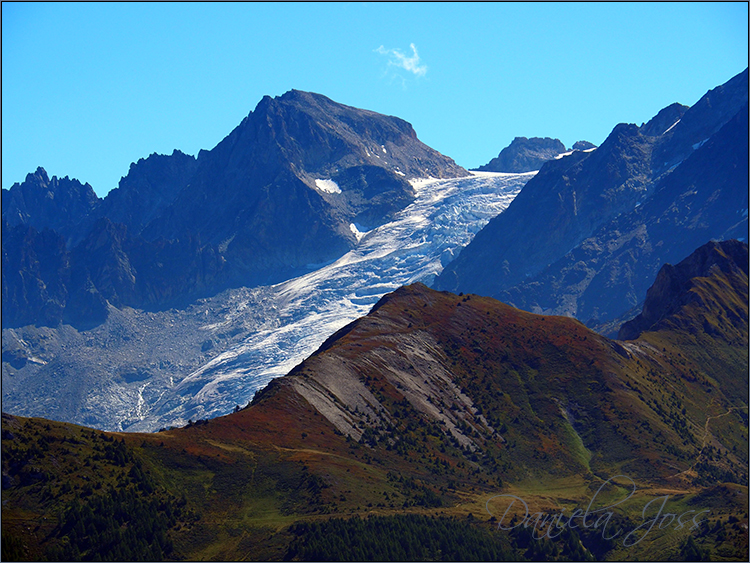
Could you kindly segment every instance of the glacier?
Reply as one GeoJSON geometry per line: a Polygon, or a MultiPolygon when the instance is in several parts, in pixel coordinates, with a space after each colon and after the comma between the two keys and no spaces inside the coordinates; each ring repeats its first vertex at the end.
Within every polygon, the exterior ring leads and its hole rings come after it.
{"type": "Polygon", "coordinates": [[[111,431],[146,432],[227,414],[249,402],[271,379],[284,375],[316,350],[332,333],[367,313],[381,297],[403,285],[419,281],[429,284],[489,220],[503,211],[536,172],[518,174],[476,172],[458,179],[411,179],[416,199],[387,223],[375,228],[349,225],[357,245],[333,263],[311,266],[307,274],[270,286],[234,288],[176,309],[153,311],[111,307],[105,324],[81,332],[66,324],[57,329],[28,327],[3,330],[4,347],[21,350],[28,361],[25,367],[10,374],[3,370],[3,410],[12,414],[45,417],[111,431]]]}
{"type": "Polygon", "coordinates": [[[276,315],[243,342],[225,351],[188,375],[174,387],[170,397],[152,406],[152,414],[133,427],[153,430],[155,426],[180,425],[191,419],[209,418],[228,413],[234,406],[245,404],[273,378],[284,375],[317,349],[329,335],[352,321],[366,314],[381,297],[403,285],[419,281],[429,284],[486,223],[505,209],[535,172],[516,174],[472,172],[470,177],[449,180],[423,179],[411,180],[417,199],[390,222],[363,234],[357,246],[335,262],[302,276],[263,289],[263,300],[276,315]]]}

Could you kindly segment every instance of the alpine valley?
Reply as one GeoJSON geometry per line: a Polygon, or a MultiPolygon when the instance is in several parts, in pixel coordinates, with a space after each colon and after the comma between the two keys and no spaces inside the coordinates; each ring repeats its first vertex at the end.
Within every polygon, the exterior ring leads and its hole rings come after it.
{"type": "Polygon", "coordinates": [[[421,142],[409,123],[296,90],[261,102],[221,143],[195,157],[176,151],[139,160],[103,200],[77,179],[50,177],[42,167],[2,194],[2,560],[748,560],[748,69],[689,106],[673,103],[643,125],[619,124],[599,147],[581,140],[568,150],[558,139],[518,137],[491,162],[471,173],[421,142]]]}

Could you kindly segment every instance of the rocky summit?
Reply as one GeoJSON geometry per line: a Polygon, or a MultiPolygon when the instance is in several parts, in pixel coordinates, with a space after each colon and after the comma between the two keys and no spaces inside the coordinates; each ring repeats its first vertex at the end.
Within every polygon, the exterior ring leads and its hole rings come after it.
{"type": "Polygon", "coordinates": [[[29,173],[22,184],[14,184],[10,190],[2,189],[2,219],[10,226],[25,225],[39,231],[47,229],[65,233],[75,231],[76,226],[88,216],[97,206],[99,201],[90,184],[81,184],[78,180],[53,176],[51,180],[43,168],[39,167],[34,173],[29,173]]]}
{"type": "Polygon", "coordinates": [[[533,137],[529,139],[525,137],[516,137],[509,146],[504,148],[496,158],[492,159],[489,163],[478,168],[479,171],[486,171],[510,173],[518,173],[539,170],[543,164],[561,154],[567,152],[564,144],[558,139],[533,137]]]}
{"type": "Polygon", "coordinates": [[[406,179],[424,177],[448,178],[468,175],[465,170],[419,141],[411,125],[400,119],[338,104],[321,95],[293,90],[278,98],[265,97],[231,134],[212,150],[199,154],[196,174],[161,217],[144,227],[143,236],[151,241],[160,237],[173,239],[186,230],[197,233],[203,242],[216,245],[231,267],[230,278],[252,283],[277,281],[305,271],[308,264],[318,264],[337,258],[357,242],[350,226],[353,222],[369,229],[381,224],[414,200],[414,192],[406,179]]]}

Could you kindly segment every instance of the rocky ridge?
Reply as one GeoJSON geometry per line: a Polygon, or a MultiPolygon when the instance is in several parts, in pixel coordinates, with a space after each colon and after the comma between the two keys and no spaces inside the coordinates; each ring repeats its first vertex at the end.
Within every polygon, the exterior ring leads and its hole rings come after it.
{"type": "Polygon", "coordinates": [[[53,176],[51,180],[43,168],[39,167],[34,173],[28,174],[23,182],[14,184],[9,190],[2,189],[2,218],[9,226],[26,225],[40,231],[45,228],[64,233],[70,232],[97,207],[99,200],[90,184],[81,184],[78,180],[53,176]]]}

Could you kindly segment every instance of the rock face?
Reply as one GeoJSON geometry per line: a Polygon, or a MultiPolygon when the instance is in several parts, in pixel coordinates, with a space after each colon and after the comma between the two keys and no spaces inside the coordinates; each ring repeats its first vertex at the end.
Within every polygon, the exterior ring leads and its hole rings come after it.
{"type": "Polygon", "coordinates": [[[655,148],[653,156],[654,165],[657,173],[662,173],[679,164],[697,148],[715,134],[748,103],[748,70],[746,69],[725,83],[709,91],[686,112],[672,130],[663,134],[664,139],[655,148]]]}
{"type": "Polygon", "coordinates": [[[54,327],[64,322],[83,329],[102,322],[108,314],[108,306],[158,306],[212,288],[224,271],[225,263],[212,246],[202,246],[190,236],[175,240],[146,241],[139,237],[129,237],[124,224],[112,223],[107,217],[97,220],[83,240],[72,249],[67,249],[63,236],[49,229],[41,231],[26,225],[9,226],[3,221],[3,253],[2,264],[3,328],[33,324],[54,327]]]}
{"type": "Polygon", "coordinates": [[[197,158],[175,151],[170,155],[154,154],[131,165],[128,175],[101,201],[89,186],[66,178],[49,180],[43,168],[3,193],[3,327],[39,322],[53,325],[62,321],[94,322],[106,314],[106,303],[119,307],[162,307],[232,286],[249,286],[280,281],[307,271],[309,266],[337,259],[358,242],[349,224],[356,222],[369,228],[382,224],[415,199],[409,178],[426,177],[450,178],[468,175],[464,169],[419,141],[411,125],[400,119],[339,104],[321,95],[293,90],[278,98],[265,97],[240,125],[211,151],[202,151],[197,158]]]}
{"type": "MultiPolygon", "coordinates": [[[[672,317],[687,305],[696,302],[705,308],[700,292],[693,289],[704,280],[713,277],[717,295],[725,301],[724,312],[725,324],[747,324],[748,320],[747,316],[738,305],[747,301],[747,294],[739,290],[734,300],[726,288],[742,288],[741,282],[734,280],[748,279],[748,244],[734,240],[719,242],[710,242],[701,247],[677,265],[665,264],[659,272],[654,283],[648,290],[642,311],[638,316],[622,325],[617,339],[630,340],[637,338],[644,332],[657,330],[674,322],[672,317]],[[719,279],[725,280],[723,284],[715,283],[719,279]]],[[[714,330],[710,323],[704,320],[698,325],[707,332],[714,330]]]]}
{"type": "Polygon", "coordinates": [[[660,265],[666,262],[676,263],[710,239],[747,238],[748,133],[747,128],[747,69],[722,86],[711,91],[690,109],[674,103],[642,127],[620,123],[601,146],[592,152],[577,152],[545,164],[504,213],[492,220],[443,272],[434,284],[436,288],[491,295],[526,310],[574,316],[592,326],[614,319],[641,302],[660,265]]]}
{"type": "Polygon", "coordinates": [[[145,226],[152,221],[159,218],[166,208],[173,203],[180,190],[189,184],[197,168],[197,159],[176,150],[170,155],[159,155],[155,153],[130,165],[129,173],[121,179],[118,187],[114,189],[103,199],[99,216],[108,217],[112,222],[125,224],[130,233],[140,233],[145,226]]]}
{"type": "Polygon", "coordinates": [[[567,151],[564,145],[559,139],[531,137],[533,138],[516,137],[509,146],[503,149],[498,156],[485,165],[478,168],[479,171],[503,172],[508,173],[520,173],[539,170],[544,163],[555,158],[554,157],[567,151]]]}
{"type": "Polygon", "coordinates": [[[3,328],[13,324],[23,325],[37,323],[41,325],[54,326],[60,322],[68,297],[68,287],[70,275],[70,263],[64,239],[60,234],[48,229],[40,232],[32,226],[20,224],[12,228],[3,219],[2,228],[2,320],[3,328]]]}

